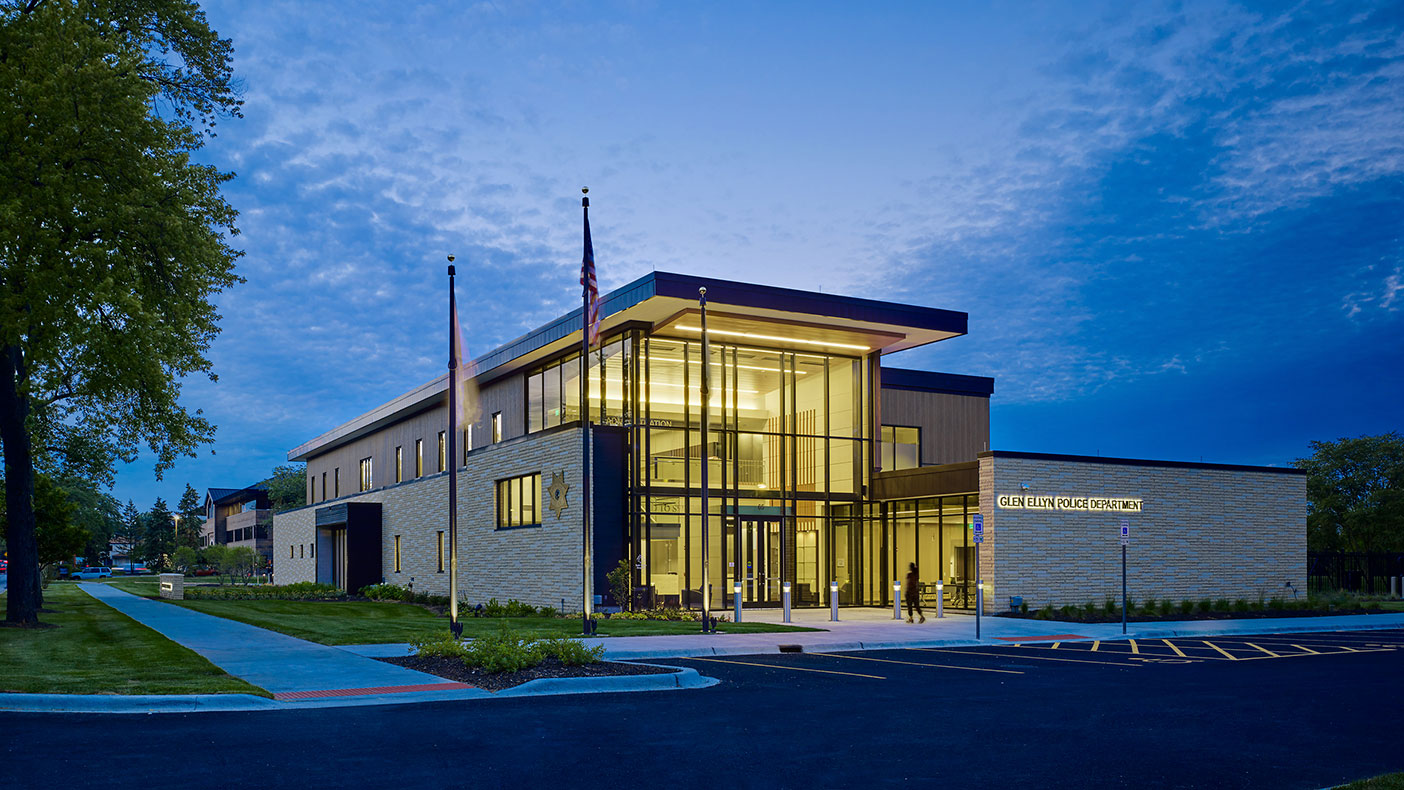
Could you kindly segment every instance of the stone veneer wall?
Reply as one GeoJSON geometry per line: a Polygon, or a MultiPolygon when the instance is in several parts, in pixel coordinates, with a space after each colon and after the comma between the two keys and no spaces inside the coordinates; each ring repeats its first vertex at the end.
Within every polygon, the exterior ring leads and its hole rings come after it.
{"type": "MultiPolygon", "coordinates": [[[[512,599],[539,606],[548,605],[580,611],[582,583],[581,561],[580,434],[574,429],[526,436],[472,451],[458,473],[460,599],[476,604],[495,597],[501,601],[512,599]],[[498,530],[495,516],[495,481],[538,472],[542,473],[542,526],[498,530]],[[562,472],[569,486],[566,508],[559,518],[547,507],[552,476],[562,472]]],[[[311,554],[316,541],[315,511],[339,502],[378,502],[382,504],[382,571],[386,582],[414,586],[414,590],[444,595],[448,593],[447,556],[444,573],[438,571],[437,531],[447,529],[448,472],[437,474],[275,515],[274,550],[275,580],[280,584],[316,580],[316,560],[311,554]],[[394,537],[402,536],[401,572],[394,571],[394,537]]]]}
{"type": "Polygon", "coordinates": [[[1285,472],[1115,464],[1106,462],[1035,459],[994,455],[979,458],[980,512],[984,514],[986,535],[979,564],[986,583],[985,612],[1006,610],[1010,596],[1021,595],[1030,609],[1120,599],[1121,583],[1120,521],[1125,518],[1131,527],[1127,561],[1128,596],[1134,601],[1218,598],[1254,600],[1294,594],[1284,584],[1290,580],[1300,595],[1306,595],[1306,476],[1285,472]],[[997,494],[1137,498],[1145,501],[1140,513],[998,509],[997,494]]]}

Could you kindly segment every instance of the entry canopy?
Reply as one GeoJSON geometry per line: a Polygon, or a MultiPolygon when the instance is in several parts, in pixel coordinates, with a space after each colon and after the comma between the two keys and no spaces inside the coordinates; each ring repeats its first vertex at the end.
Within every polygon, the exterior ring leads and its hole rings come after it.
{"type": "MultiPolygon", "coordinates": [[[[963,312],[655,271],[601,297],[601,336],[626,326],[646,327],[651,333],[700,339],[698,288],[707,288],[709,334],[714,342],[856,356],[878,353],[888,354],[966,334],[969,315],[963,312]]],[[[474,360],[480,385],[580,345],[581,309],[577,309],[474,360]]],[[[288,452],[289,461],[298,461],[377,430],[408,413],[426,408],[441,400],[447,388],[447,373],[288,452]]]]}

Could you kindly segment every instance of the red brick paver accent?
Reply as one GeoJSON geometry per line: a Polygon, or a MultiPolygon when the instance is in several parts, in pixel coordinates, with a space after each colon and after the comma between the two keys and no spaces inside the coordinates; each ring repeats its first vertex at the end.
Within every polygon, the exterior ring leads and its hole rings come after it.
{"type": "Polygon", "coordinates": [[[476,688],[470,684],[455,682],[348,689],[339,689],[274,693],[274,699],[282,701],[336,697],[360,696],[382,694],[405,693],[423,691],[443,691],[476,688]]]}

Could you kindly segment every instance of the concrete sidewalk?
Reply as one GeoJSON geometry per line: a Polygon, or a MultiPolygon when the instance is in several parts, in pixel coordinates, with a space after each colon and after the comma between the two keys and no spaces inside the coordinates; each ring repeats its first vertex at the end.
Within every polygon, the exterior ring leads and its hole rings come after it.
{"type": "MultiPolygon", "coordinates": [[[[1404,614],[1355,615],[1351,616],[1129,623],[1128,633],[1122,636],[1120,623],[1083,624],[1057,621],[999,617],[981,617],[981,639],[975,639],[975,617],[970,614],[949,614],[939,620],[931,616],[921,625],[893,619],[891,609],[841,609],[839,622],[830,622],[828,610],[796,610],[791,624],[826,629],[822,631],[727,634],[723,622],[721,634],[585,638],[586,644],[605,646],[607,660],[631,660],[778,653],[782,646],[798,646],[805,652],[829,652],[926,647],[949,647],[1009,644],[1022,641],[1054,641],[1139,639],[1281,632],[1307,632],[1404,628],[1404,614]]],[[[408,656],[409,644],[343,645],[346,650],[369,656],[408,656]]],[[[749,610],[744,613],[745,622],[779,622],[782,614],[774,610],[749,610]]]]}
{"type": "Polygon", "coordinates": [[[487,691],[369,658],[343,649],[318,644],[246,624],[197,612],[177,605],[129,594],[106,584],[79,583],[79,587],[94,598],[201,655],[225,671],[274,694],[275,699],[287,701],[431,692],[438,698],[488,697],[487,691]]]}

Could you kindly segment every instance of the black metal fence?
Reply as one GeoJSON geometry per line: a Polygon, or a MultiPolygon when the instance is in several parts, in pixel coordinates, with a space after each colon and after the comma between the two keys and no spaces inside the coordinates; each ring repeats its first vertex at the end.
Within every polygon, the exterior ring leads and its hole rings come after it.
{"type": "Polygon", "coordinates": [[[1308,552],[1308,589],[1313,592],[1347,591],[1376,594],[1386,594],[1390,592],[1390,577],[1404,576],[1404,553],[1322,552],[1308,552]]]}

